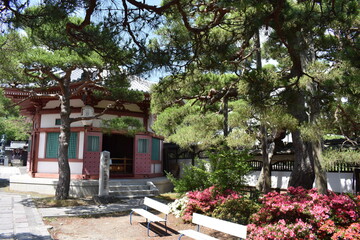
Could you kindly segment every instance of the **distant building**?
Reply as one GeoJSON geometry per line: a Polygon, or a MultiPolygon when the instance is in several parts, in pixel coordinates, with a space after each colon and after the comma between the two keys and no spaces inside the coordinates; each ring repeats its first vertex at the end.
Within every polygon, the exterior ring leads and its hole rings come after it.
{"type": "Polygon", "coordinates": [[[5,149],[5,155],[8,157],[9,161],[12,165],[25,166],[27,162],[27,153],[28,145],[27,141],[11,141],[10,144],[10,146],[6,146],[5,149]]]}

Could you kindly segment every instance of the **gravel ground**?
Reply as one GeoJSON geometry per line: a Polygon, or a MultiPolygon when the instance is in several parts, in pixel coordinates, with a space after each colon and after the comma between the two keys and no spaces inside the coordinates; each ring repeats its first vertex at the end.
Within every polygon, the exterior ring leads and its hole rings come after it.
{"type": "MultiPolygon", "coordinates": [[[[168,229],[167,234],[164,230],[164,224],[156,224],[152,225],[150,233],[151,238],[147,236],[147,231],[144,217],[133,215],[133,225],[129,225],[129,212],[125,212],[120,214],[114,214],[114,216],[100,217],[62,217],[45,219],[46,224],[52,227],[50,231],[54,240],[79,240],[83,239],[90,240],[142,240],[146,239],[150,240],[163,240],[178,239],[179,235],[178,230],[185,229],[195,229],[195,225],[183,223],[181,219],[176,218],[172,215],[169,215],[168,222],[168,229]]],[[[203,227],[200,231],[220,239],[237,239],[224,234],[203,227]]],[[[184,237],[181,239],[186,240],[191,238],[184,237]]]]}

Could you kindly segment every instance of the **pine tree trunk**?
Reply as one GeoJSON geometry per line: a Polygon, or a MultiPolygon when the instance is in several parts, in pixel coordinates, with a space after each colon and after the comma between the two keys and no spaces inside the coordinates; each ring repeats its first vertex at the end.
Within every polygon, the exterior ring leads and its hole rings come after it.
{"type": "MultiPolygon", "coordinates": [[[[298,129],[293,131],[292,132],[292,137],[294,149],[294,167],[292,172],[290,176],[289,185],[295,187],[301,186],[307,189],[311,189],[315,178],[314,167],[314,160],[313,156],[312,145],[310,142],[306,142],[302,139],[300,130],[298,129]]],[[[309,121],[307,113],[306,114],[305,93],[300,90],[294,90],[289,93],[288,105],[290,113],[297,119],[299,123],[305,123],[309,121]]]]}
{"type": "Polygon", "coordinates": [[[263,165],[256,185],[256,189],[264,193],[267,193],[271,191],[271,168],[270,170],[271,161],[275,147],[275,143],[274,142],[268,143],[267,133],[266,128],[265,126],[261,126],[262,138],[262,159],[263,165]]]}
{"type": "Polygon", "coordinates": [[[223,114],[224,118],[223,123],[223,127],[224,137],[227,137],[229,135],[228,118],[228,97],[224,97],[223,102],[223,114]]]}
{"type": "MultiPolygon", "coordinates": [[[[256,189],[264,193],[267,193],[271,191],[271,171],[270,169],[271,161],[273,154],[275,146],[275,143],[273,142],[269,144],[268,141],[267,131],[266,126],[262,124],[261,127],[261,132],[262,154],[262,159],[263,165],[256,185],[256,189]]],[[[262,68],[261,46],[260,39],[260,33],[258,29],[255,34],[254,38],[256,50],[256,61],[257,71],[261,72],[262,68]]]]}
{"type": "Polygon", "coordinates": [[[60,98],[61,106],[60,104],[61,110],[60,115],[61,119],[61,123],[59,139],[58,159],[59,173],[59,180],[57,185],[55,197],[59,200],[62,199],[66,199],[69,197],[70,181],[70,168],[68,158],[68,150],[70,139],[70,115],[71,111],[70,106],[70,97],[69,86],[63,88],[63,94],[60,98]]]}
{"type": "Polygon", "coordinates": [[[311,189],[313,186],[315,176],[314,169],[314,163],[312,153],[312,147],[310,142],[304,142],[301,138],[300,131],[295,129],[292,134],[294,149],[294,167],[291,173],[289,182],[289,186],[297,187],[301,186],[307,189],[311,189]]]}
{"type": "MultiPolygon", "coordinates": [[[[319,139],[314,139],[312,142],[312,155],[314,159],[315,184],[315,186],[320,194],[327,194],[327,180],[326,171],[322,168],[321,164],[322,154],[322,139],[319,135],[319,139]]],[[[321,108],[319,101],[311,101],[309,105],[310,105],[310,120],[312,123],[316,123],[318,119],[320,114],[321,108]]],[[[315,83],[310,83],[308,86],[309,91],[311,94],[312,98],[315,98],[319,95],[317,87],[315,83]]]]}
{"type": "Polygon", "coordinates": [[[322,168],[321,164],[322,148],[320,141],[318,141],[313,143],[313,151],[314,161],[315,181],[315,186],[320,194],[327,194],[327,178],[326,171],[322,168]]]}

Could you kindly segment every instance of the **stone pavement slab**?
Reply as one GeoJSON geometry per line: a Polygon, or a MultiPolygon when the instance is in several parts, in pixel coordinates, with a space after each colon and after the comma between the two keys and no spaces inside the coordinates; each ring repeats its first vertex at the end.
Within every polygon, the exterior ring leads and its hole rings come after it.
{"type": "Polygon", "coordinates": [[[52,239],[38,211],[29,195],[22,195],[4,192],[0,190],[0,239],[5,240],[50,240],[52,239]]]}
{"type": "Polygon", "coordinates": [[[143,205],[143,198],[134,198],[132,199],[124,199],[122,203],[118,203],[102,205],[79,206],[68,207],[54,208],[39,208],[38,210],[42,217],[54,217],[75,216],[91,215],[111,213],[126,211],[130,210],[131,208],[135,208],[143,205]]]}

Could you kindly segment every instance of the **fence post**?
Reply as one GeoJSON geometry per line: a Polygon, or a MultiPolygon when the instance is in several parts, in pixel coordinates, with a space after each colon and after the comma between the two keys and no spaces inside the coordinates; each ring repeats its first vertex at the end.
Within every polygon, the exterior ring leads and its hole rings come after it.
{"type": "Polygon", "coordinates": [[[101,196],[105,196],[109,195],[109,188],[110,162],[110,152],[106,151],[102,151],[104,152],[101,152],[100,160],[99,183],[99,191],[98,195],[101,196]]]}

